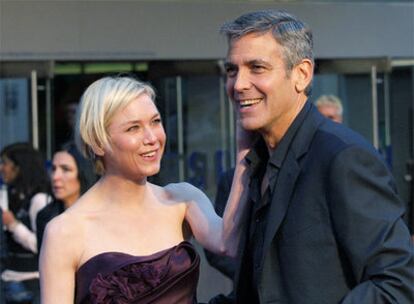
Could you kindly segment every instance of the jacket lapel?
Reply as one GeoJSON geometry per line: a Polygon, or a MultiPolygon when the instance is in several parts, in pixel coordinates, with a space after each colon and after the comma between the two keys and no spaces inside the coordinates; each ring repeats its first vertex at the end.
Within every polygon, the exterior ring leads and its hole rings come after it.
{"type": "Polygon", "coordinates": [[[295,187],[296,182],[300,174],[301,169],[299,161],[307,152],[315,134],[319,126],[325,119],[312,104],[307,104],[308,112],[302,123],[298,132],[293,140],[290,150],[287,154],[283,164],[276,183],[273,190],[274,191],[269,212],[264,242],[263,254],[260,262],[263,266],[264,259],[272,241],[278,230],[287,212],[295,187]]]}
{"type": "Polygon", "coordinates": [[[273,190],[274,191],[268,217],[264,243],[262,262],[265,254],[269,247],[286,214],[290,199],[295,187],[295,184],[300,172],[300,168],[293,153],[288,153],[284,162],[283,168],[279,173],[278,178],[273,190]]]}

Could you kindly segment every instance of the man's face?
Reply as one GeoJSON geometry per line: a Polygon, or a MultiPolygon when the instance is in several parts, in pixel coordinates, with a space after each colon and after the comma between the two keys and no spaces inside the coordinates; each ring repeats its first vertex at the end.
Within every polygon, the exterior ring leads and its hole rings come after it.
{"type": "Polygon", "coordinates": [[[339,114],[339,110],[337,106],[333,105],[322,105],[318,106],[318,109],[321,114],[327,118],[339,123],[342,123],[342,115],[339,114]]]}
{"type": "Polygon", "coordinates": [[[262,133],[271,133],[280,129],[286,129],[297,114],[299,94],[295,88],[294,74],[295,70],[289,73],[286,70],[282,55],[282,48],[275,40],[270,32],[263,34],[251,33],[231,41],[227,57],[226,65],[227,81],[226,85],[228,96],[233,102],[242,125],[245,129],[253,131],[258,131],[262,133]]]}

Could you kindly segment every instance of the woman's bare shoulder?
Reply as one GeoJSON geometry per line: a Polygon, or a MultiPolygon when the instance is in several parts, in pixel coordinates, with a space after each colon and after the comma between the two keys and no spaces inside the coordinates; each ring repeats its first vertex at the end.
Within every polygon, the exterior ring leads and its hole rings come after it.
{"type": "Polygon", "coordinates": [[[81,218],[76,216],[76,212],[64,212],[51,220],[47,225],[45,231],[45,238],[50,239],[57,240],[55,241],[66,239],[73,239],[73,237],[77,237],[82,231],[82,222],[81,218]]]}

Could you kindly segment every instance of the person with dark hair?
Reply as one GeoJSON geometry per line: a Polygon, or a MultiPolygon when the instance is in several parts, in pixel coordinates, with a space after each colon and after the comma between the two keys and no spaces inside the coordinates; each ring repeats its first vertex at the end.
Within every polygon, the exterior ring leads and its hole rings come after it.
{"type": "Polygon", "coordinates": [[[6,300],[11,301],[27,300],[29,298],[33,298],[33,303],[38,303],[39,299],[39,282],[36,229],[36,217],[38,212],[50,202],[49,191],[49,181],[44,161],[40,153],[27,143],[16,143],[5,147],[0,153],[1,159],[0,170],[2,178],[8,189],[8,194],[9,210],[2,210],[2,216],[3,224],[6,228],[7,255],[4,262],[5,269],[2,273],[2,279],[7,289],[6,300]],[[31,296],[24,292],[23,285],[27,290],[31,292],[31,296]],[[20,281],[24,284],[12,284],[20,281]]]}
{"type": "Polygon", "coordinates": [[[385,163],[374,147],[356,132],[323,116],[308,99],[311,91],[314,68],[312,32],[307,25],[291,14],[276,10],[265,10],[244,14],[222,26],[221,33],[227,36],[229,45],[225,66],[227,76],[226,85],[227,93],[233,104],[241,126],[247,130],[261,135],[245,158],[250,176],[248,214],[241,240],[239,265],[235,281],[236,304],[274,303],[304,304],[361,303],[413,303],[414,285],[414,265],[413,244],[403,217],[406,208],[397,194],[394,180],[385,163]]]}
{"type": "Polygon", "coordinates": [[[38,251],[40,252],[41,245],[43,237],[43,233],[47,223],[53,218],[62,213],[76,202],[80,196],[86,192],[97,180],[97,175],[95,174],[92,162],[83,157],[73,142],[69,142],[60,149],[55,152],[53,158],[52,162],[51,183],[54,200],[39,212],[36,219],[37,229],[38,251]]]}

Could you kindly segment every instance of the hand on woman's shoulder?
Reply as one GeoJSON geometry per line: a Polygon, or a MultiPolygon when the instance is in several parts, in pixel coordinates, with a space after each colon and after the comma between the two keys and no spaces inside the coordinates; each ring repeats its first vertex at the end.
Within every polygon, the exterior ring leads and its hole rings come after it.
{"type": "Polygon", "coordinates": [[[181,202],[189,202],[197,199],[198,196],[203,195],[202,191],[189,183],[185,182],[182,182],[178,183],[171,183],[165,186],[164,188],[166,191],[170,199],[181,202]]]}

